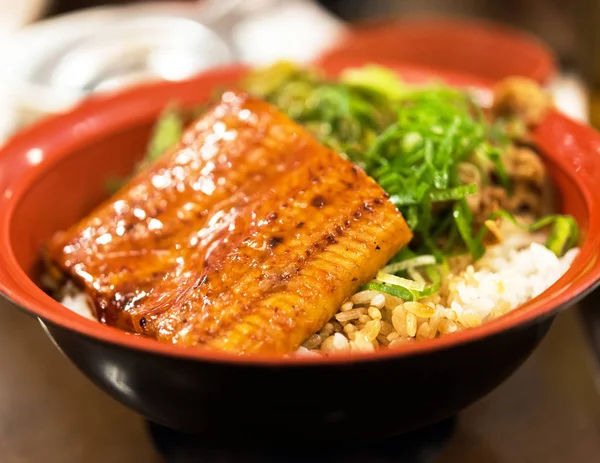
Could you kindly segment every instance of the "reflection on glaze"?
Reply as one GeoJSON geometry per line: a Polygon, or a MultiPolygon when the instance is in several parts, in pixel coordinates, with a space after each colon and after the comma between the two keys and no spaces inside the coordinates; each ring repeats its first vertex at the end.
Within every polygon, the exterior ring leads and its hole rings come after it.
{"type": "Polygon", "coordinates": [[[43,151],[39,148],[33,148],[28,151],[27,150],[26,157],[28,162],[32,165],[36,165],[42,162],[43,158],[43,151]]]}

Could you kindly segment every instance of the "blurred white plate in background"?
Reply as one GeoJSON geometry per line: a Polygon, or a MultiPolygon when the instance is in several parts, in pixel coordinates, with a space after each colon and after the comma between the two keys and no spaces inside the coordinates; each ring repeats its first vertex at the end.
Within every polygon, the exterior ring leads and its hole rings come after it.
{"type": "Polygon", "coordinates": [[[0,113],[0,138],[8,131],[43,115],[63,111],[92,92],[111,90],[143,80],[160,79],[176,80],[186,78],[207,68],[237,60],[259,65],[283,58],[299,61],[308,61],[337,41],[344,29],[342,24],[311,0],[204,0],[196,3],[145,3],[132,5],[92,8],[45,20],[22,29],[0,51],[0,61],[6,63],[0,71],[0,81],[4,82],[4,99],[10,99],[3,121],[0,113]]]}
{"type": "Polygon", "coordinates": [[[88,9],[52,18],[26,27],[8,40],[0,58],[4,64],[2,75],[5,90],[12,103],[13,123],[19,125],[42,115],[64,110],[90,93],[109,90],[143,80],[160,79],[183,79],[210,67],[231,62],[234,58],[225,41],[194,19],[198,8],[193,4],[164,4],[163,3],[88,9]]]}
{"type": "Polygon", "coordinates": [[[3,40],[15,31],[25,25],[39,18],[48,5],[49,0],[0,0],[0,40],[3,40]]]}

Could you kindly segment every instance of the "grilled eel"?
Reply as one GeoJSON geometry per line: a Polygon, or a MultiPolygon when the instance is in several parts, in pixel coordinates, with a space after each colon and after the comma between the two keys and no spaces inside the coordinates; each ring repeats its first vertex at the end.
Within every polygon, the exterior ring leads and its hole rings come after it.
{"type": "Polygon", "coordinates": [[[204,346],[236,353],[289,354],[332,317],[340,305],[412,238],[405,220],[380,187],[358,167],[318,143],[309,133],[269,104],[241,93],[226,92],[219,103],[186,130],[178,145],[133,178],[123,189],[69,230],[55,234],[46,251],[51,264],[82,287],[91,298],[100,321],[136,333],[184,346],[204,346]]]}

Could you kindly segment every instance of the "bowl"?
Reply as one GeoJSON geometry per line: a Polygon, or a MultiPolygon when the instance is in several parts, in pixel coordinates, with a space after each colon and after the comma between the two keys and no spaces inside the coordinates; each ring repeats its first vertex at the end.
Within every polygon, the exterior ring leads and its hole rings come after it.
{"type": "MultiPolygon", "coordinates": [[[[246,70],[240,66],[214,69],[187,81],[153,83],[118,93],[94,97],[67,113],[47,119],[14,136],[0,151],[0,291],[11,303],[37,318],[57,347],[86,375],[108,394],[152,421],[180,431],[217,437],[264,439],[322,439],[365,438],[397,433],[424,426],[454,414],[494,389],[523,363],[546,333],[554,317],[594,288],[600,277],[597,250],[600,246],[600,194],[596,180],[600,174],[600,134],[553,111],[534,133],[534,140],[547,159],[548,168],[556,183],[561,211],[574,215],[582,229],[581,253],[563,278],[542,295],[518,309],[482,326],[430,341],[410,344],[403,349],[328,358],[246,356],[184,348],[133,335],[75,314],[48,296],[37,285],[41,248],[55,232],[71,225],[106,197],[106,178],[129,173],[143,154],[154,120],[165,105],[175,100],[184,106],[204,102],[215,87],[238,79],[246,70]]],[[[392,65],[409,82],[440,79],[454,85],[472,86],[486,92],[486,81],[459,74],[396,64],[392,65]]],[[[337,59],[324,67],[330,74],[364,62],[337,59]]]]}

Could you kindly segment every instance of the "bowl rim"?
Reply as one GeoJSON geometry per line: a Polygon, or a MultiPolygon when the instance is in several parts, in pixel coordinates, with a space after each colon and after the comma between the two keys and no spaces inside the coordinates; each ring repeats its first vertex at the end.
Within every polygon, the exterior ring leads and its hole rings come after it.
{"type": "MultiPolygon", "coordinates": [[[[480,326],[428,341],[412,343],[395,350],[380,349],[372,353],[344,354],[329,357],[305,356],[242,355],[199,348],[186,348],[135,335],[81,316],[71,311],[42,291],[26,274],[17,261],[11,246],[10,233],[13,214],[27,188],[48,169],[69,155],[73,149],[153,116],[164,106],[166,95],[219,82],[229,82],[240,77],[248,68],[243,65],[229,65],[210,70],[186,81],[150,83],[88,99],[68,112],[40,121],[12,137],[0,150],[0,174],[3,166],[35,148],[50,154],[26,165],[24,175],[0,176],[0,250],[0,294],[20,308],[43,321],[98,342],[155,355],[214,363],[278,366],[336,365],[428,354],[479,340],[550,317],[583,297],[598,285],[600,278],[600,262],[597,251],[600,247],[600,191],[596,189],[594,177],[588,170],[559,157],[551,160],[577,185],[584,200],[589,224],[587,236],[579,254],[567,272],[554,285],[539,296],[505,315],[480,326]],[[148,92],[161,95],[157,100],[147,98],[148,92]],[[78,124],[83,124],[81,130],[71,130],[78,124]]],[[[566,131],[569,139],[584,156],[593,171],[600,172],[600,134],[554,111],[533,135],[535,139],[566,131]]],[[[442,79],[451,84],[472,86],[489,90],[489,83],[468,75],[404,64],[378,61],[405,76],[409,74],[426,79],[442,79]]],[[[363,59],[339,59],[320,63],[324,70],[334,74],[347,67],[357,66],[369,63],[363,59]]],[[[550,140],[541,149],[547,151],[553,148],[550,140]]],[[[200,98],[190,98],[189,103],[199,103],[200,98]]]]}
{"type": "MultiPolygon", "coordinates": [[[[448,15],[430,12],[412,13],[403,18],[375,18],[358,21],[346,32],[345,38],[327,51],[326,55],[333,56],[337,55],[364,56],[357,44],[364,42],[373,42],[383,35],[407,36],[422,35],[433,30],[436,34],[456,37],[463,41],[474,40],[476,36],[485,41],[491,41],[498,45],[502,45],[505,49],[525,51],[530,55],[528,63],[528,71],[524,76],[534,80],[541,85],[547,85],[557,73],[556,58],[549,45],[539,37],[532,33],[503,22],[484,18],[476,18],[460,14],[452,14],[448,15]]],[[[454,68],[443,67],[449,71],[454,68]]]]}

